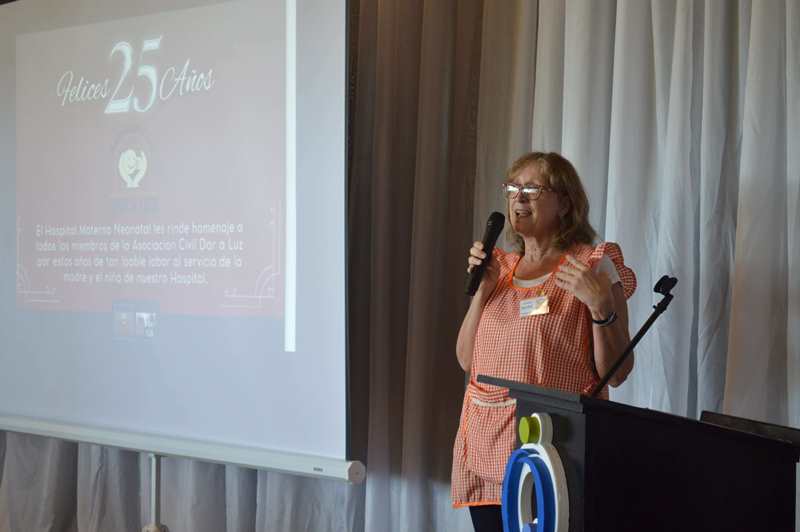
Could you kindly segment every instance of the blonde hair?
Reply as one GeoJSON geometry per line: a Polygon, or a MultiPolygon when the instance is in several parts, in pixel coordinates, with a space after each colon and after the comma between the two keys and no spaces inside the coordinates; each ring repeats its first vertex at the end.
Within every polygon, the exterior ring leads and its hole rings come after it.
{"type": "MultiPolygon", "coordinates": [[[[535,165],[539,168],[540,174],[545,180],[547,185],[568,204],[568,211],[559,220],[559,229],[554,241],[554,246],[561,251],[567,250],[576,243],[593,244],[598,235],[591,225],[588,218],[589,212],[589,204],[588,199],[577,172],[573,165],[564,157],[556,153],[531,152],[520,157],[512,164],[507,173],[507,180],[511,181],[520,172],[527,167],[535,165]]],[[[509,223],[506,237],[516,252],[524,252],[524,241],[509,223]]]]}

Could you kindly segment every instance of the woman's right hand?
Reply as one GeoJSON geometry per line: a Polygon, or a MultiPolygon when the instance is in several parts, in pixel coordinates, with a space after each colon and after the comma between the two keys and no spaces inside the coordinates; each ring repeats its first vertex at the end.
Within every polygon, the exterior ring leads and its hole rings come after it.
{"type": "MultiPolygon", "coordinates": [[[[483,274],[476,296],[484,297],[489,295],[496,285],[499,275],[499,266],[496,258],[493,255],[489,260],[483,274]]],[[[483,243],[480,241],[475,241],[469,251],[467,273],[472,272],[472,270],[481,264],[486,260],[487,255],[483,250],[483,243]]]]}

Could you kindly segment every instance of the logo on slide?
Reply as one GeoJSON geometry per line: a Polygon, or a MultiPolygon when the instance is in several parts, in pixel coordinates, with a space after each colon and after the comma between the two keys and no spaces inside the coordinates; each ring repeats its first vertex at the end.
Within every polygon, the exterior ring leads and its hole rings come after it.
{"type": "Polygon", "coordinates": [[[147,170],[147,158],[144,152],[140,150],[138,154],[134,149],[127,149],[121,153],[118,164],[118,169],[120,177],[124,180],[128,188],[138,188],[141,181],[147,170]]]}

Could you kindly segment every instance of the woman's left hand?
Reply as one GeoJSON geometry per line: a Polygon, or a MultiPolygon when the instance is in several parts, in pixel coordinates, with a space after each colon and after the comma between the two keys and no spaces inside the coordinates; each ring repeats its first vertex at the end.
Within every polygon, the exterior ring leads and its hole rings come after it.
{"type": "Polygon", "coordinates": [[[570,255],[566,255],[566,262],[562,263],[556,272],[555,279],[556,285],[572,294],[587,306],[595,318],[604,319],[614,310],[612,283],[605,273],[596,273],[587,265],[570,255]]]}

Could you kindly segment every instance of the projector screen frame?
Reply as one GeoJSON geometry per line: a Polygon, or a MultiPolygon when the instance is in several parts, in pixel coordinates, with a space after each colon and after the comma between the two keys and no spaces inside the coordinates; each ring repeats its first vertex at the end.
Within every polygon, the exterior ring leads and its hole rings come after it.
{"type": "MultiPolygon", "coordinates": [[[[213,463],[230,464],[256,469],[288,472],[306,476],[339,479],[355,483],[364,481],[366,469],[363,463],[353,458],[353,388],[350,331],[350,267],[348,208],[350,180],[350,160],[351,138],[349,114],[351,105],[350,76],[350,47],[351,43],[350,12],[352,5],[349,0],[344,0],[344,64],[343,141],[341,148],[344,152],[343,178],[344,194],[344,276],[345,400],[345,459],[299,454],[233,445],[229,443],[197,440],[108,428],[83,426],[51,419],[4,415],[0,415],[0,430],[53,438],[169,457],[196,459],[213,463]]],[[[11,3],[16,0],[0,0],[0,5],[11,3]]],[[[16,97],[11,86],[12,96],[16,97]]]]}
{"type": "Polygon", "coordinates": [[[364,469],[366,462],[366,451],[360,445],[358,453],[354,447],[353,436],[354,422],[353,409],[354,401],[352,370],[350,303],[351,280],[350,233],[351,229],[349,221],[350,177],[350,164],[352,145],[352,133],[350,119],[352,100],[355,96],[355,90],[351,91],[350,77],[352,72],[351,57],[350,51],[352,44],[351,18],[352,0],[344,0],[345,8],[345,60],[344,93],[345,97],[344,106],[344,201],[345,223],[344,243],[345,263],[345,291],[344,295],[345,311],[345,392],[346,396],[345,405],[345,452],[346,460],[357,463],[364,469]]]}
{"type": "Polygon", "coordinates": [[[161,456],[194,459],[212,463],[228,464],[255,469],[287,472],[307,476],[345,480],[354,483],[361,483],[365,477],[365,468],[361,462],[273,451],[225,444],[225,451],[220,451],[219,446],[211,442],[195,441],[184,438],[173,438],[161,435],[144,434],[91,427],[83,427],[70,423],[63,423],[22,417],[0,416],[0,429],[4,431],[48,437],[74,442],[92,444],[143,453],[151,453],[161,456]]]}

